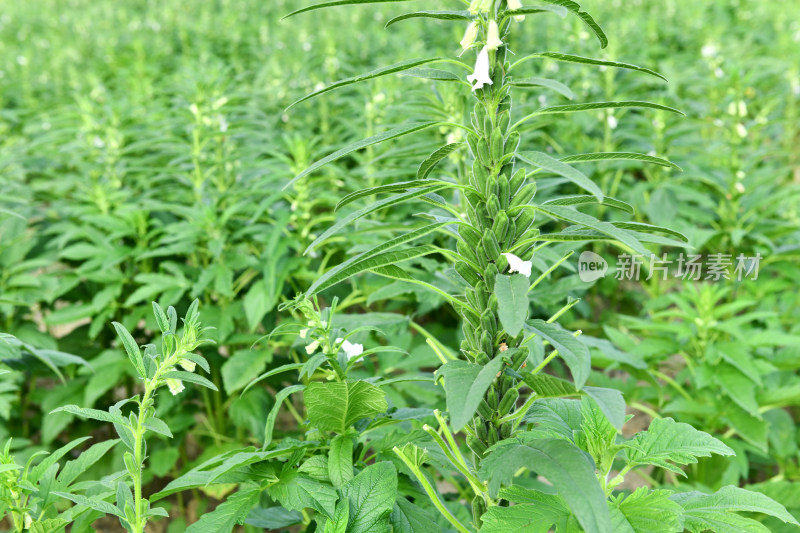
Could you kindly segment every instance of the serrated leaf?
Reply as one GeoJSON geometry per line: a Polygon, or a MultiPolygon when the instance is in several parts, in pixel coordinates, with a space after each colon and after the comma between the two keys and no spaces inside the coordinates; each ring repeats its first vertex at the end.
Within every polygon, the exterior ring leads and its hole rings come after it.
{"type": "Polygon", "coordinates": [[[591,358],[588,348],[570,333],[557,324],[536,319],[526,322],[524,328],[527,332],[534,333],[546,340],[557,350],[566,363],[572,373],[576,388],[580,389],[587,380],[591,367],[591,358]]]}
{"type": "Polygon", "coordinates": [[[430,18],[440,20],[465,20],[470,21],[473,17],[469,11],[418,11],[396,16],[388,21],[385,26],[386,28],[398,22],[409,19],[416,18],[430,18]]]}
{"type": "Polygon", "coordinates": [[[450,417],[450,425],[453,431],[460,431],[472,418],[489,387],[504,364],[504,360],[498,356],[484,366],[459,360],[450,361],[438,369],[436,375],[444,378],[444,386],[448,413],[450,417]]]}
{"type": "Polygon", "coordinates": [[[548,533],[555,524],[566,519],[569,515],[568,510],[558,503],[541,502],[534,504],[527,503],[515,505],[510,507],[492,506],[482,517],[483,524],[479,533],[548,533]]]}
{"type": "Polygon", "coordinates": [[[327,521],[325,525],[324,533],[346,533],[349,520],[350,501],[346,499],[342,499],[337,503],[333,518],[327,521]]]}
{"type": "Polygon", "coordinates": [[[306,255],[316,248],[316,246],[330,237],[336,234],[351,223],[373,212],[393,206],[402,203],[411,199],[418,198],[447,187],[442,185],[433,185],[410,190],[375,202],[359,210],[353,212],[337,222],[318,237],[308,246],[304,253],[306,255]]]}
{"type": "Polygon", "coordinates": [[[302,511],[308,508],[312,508],[322,513],[329,518],[333,517],[338,494],[333,488],[298,472],[290,470],[281,475],[279,482],[268,488],[269,495],[288,510],[302,511]]]}
{"type": "Polygon", "coordinates": [[[465,143],[452,143],[439,148],[435,151],[422,162],[417,172],[417,180],[427,179],[426,178],[437,164],[454,152],[465,146],[465,143]]]}
{"type": "Polygon", "coordinates": [[[379,388],[365,381],[326,383],[316,382],[309,384],[304,393],[304,400],[307,410],[307,416],[311,425],[323,431],[332,431],[341,434],[345,433],[349,427],[359,420],[372,417],[386,411],[388,407],[384,392],[379,388]]]}
{"type": "Polygon", "coordinates": [[[495,280],[494,294],[498,302],[498,317],[504,330],[512,337],[517,336],[522,329],[529,309],[528,289],[530,284],[529,278],[521,274],[509,275],[497,274],[495,280]]]}
{"type": "Polygon", "coordinates": [[[432,514],[427,510],[415,504],[413,504],[403,497],[398,497],[395,502],[393,511],[390,516],[390,522],[393,528],[393,533],[429,533],[431,525],[435,520],[432,514]]]}
{"type": "Polygon", "coordinates": [[[693,533],[700,533],[707,530],[712,530],[717,533],[770,532],[767,528],[755,520],[737,515],[736,512],[761,513],[769,515],[789,524],[800,525],[794,517],[780,504],[760,493],[753,492],[733,486],[727,486],[712,494],[705,494],[698,492],[681,493],[672,495],[670,499],[682,506],[685,512],[684,528],[693,533]]]}
{"type": "Polygon", "coordinates": [[[522,152],[515,156],[526,162],[566,178],[579,187],[589,192],[597,198],[598,202],[603,202],[604,196],[599,187],[580,171],[561,161],[551,157],[541,152],[522,152]]]}
{"type": "Polygon", "coordinates": [[[620,161],[622,160],[644,162],[653,164],[682,171],[679,166],[665,159],[644,154],[625,152],[608,152],[604,153],[590,153],[567,156],[559,160],[566,163],[575,163],[605,161],[620,161]]]}
{"type": "Polygon", "coordinates": [[[626,408],[622,393],[615,389],[592,387],[586,386],[582,390],[585,394],[594,401],[608,420],[617,431],[621,431],[625,422],[626,414],[626,408]]]}
{"type": "Polygon", "coordinates": [[[286,111],[303,102],[325,93],[345,86],[396,73],[426,64],[442,60],[442,58],[435,57],[431,58],[410,60],[384,67],[346,79],[338,81],[324,88],[314,92],[294,102],[287,107],[286,111]]]}
{"type": "Polygon", "coordinates": [[[440,122],[419,122],[404,125],[371,137],[353,143],[317,161],[292,179],[284,188],[284,190],[292,185],[297,181],[326,165],[360,149],[377,144],[441,124],[440,122]]]}
{"type": "Polygon", "coordinates": [[[734,455],[734,451],[719,440],[704,432],[695,429],[688,424],[675,422],[672,418],[653,419],[648,430],[637,434],[629,443],[630,447],[626,452],[626,458],[631,465],[655,465],[683,475],[683,471],[676,465],[686,465],[696,463],[698,457],[710,457],[712,453],[725,456],[734,455]]]}
{"type": "Polygon", "coordinates": [[[389,517],[393,509],[395,500],[397,496],[397,473],[393,464],[389,462],[381,462],[366,467],[364,470],[342,487],[342,497],[349,500],[350,508],[350,518],[347,528],[347,533],[386,533],[390,532],[389,517]]]}
{"type": "Polygon", "coordinates": [[[260,487],[245,487],[229,497],[212,511],[203,513],[199,520],[188,527],[185,533],[230,533],[236,526],[244,523],[251,509],[257,505],[261,491],[260,487]]]}
{"type": "Polygon", "coordinates": [[[649,491],[646,487],[642,487],[628,495],[622,494],[613,498],[609,503],[615,533],[680,533],[684,531],[683,522],[683,509],[669,498],[672,492],[663,490],[649,491]]]}
{"type": "Polygon", "coordinates": [[[567,505],[585,530],[600,533],[609,533],[613,531],[605,494],[594,473],[594,465],[586,454],[569,442],[562,439],[540,439],[525,441],[518,439],[510,439],[491,449],[487,457],[481,463],[479,474],[482,480],[488,480],[490,496],[496,497],[501,485],[510,485],[514,475],[521,468],[526,468],[542,476],[550,482],[567,505]]]}

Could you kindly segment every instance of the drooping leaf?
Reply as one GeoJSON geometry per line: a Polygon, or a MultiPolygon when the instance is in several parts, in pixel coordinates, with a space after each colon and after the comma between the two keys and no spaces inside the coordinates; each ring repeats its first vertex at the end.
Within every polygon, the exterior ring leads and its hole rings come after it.
{"type": "Polygon", "coordinates": [[[653,70],[627,63],[603,60],[596,59],[573,55],[554,52],[541,52],[526,56],[514,63],[515,66],[529,59],[536,58],[546,58],[558,61],[583,64],[588,64],[592,65],[633,70],[649,74],[665,81],[668,81],[665,77],[653,70]]]}
{"type": "Polygon", "coordinates": [[[365,381],[355,381],[353,382],[325,383],[316,382],[309,384],[304,393],[304,400],[307,410],[307,416],[311,425],[323,431],[332,431],[342,434],[358,420],[371,417],[386,411],[388,407],[384,392],[379,388],[365,381]]]}
{"type": "Polygon", "coordinates": [[[494,293],[498,302],[498,317],[504,330],[512,337],[517,336],[522,329],[529,309],[528,289],[530,285],[529,279],[521,274],[510,275],[496,274],[494,293]]]}
{"type": "Polygon", "coordinates": [[[595,196],[599,202],[603,202],[604,196],[599,187],[580,171],[561,161],[553,158],[541,152],[523,152],[516,154],[520,159],[528,163],[559,175],[566,178],[581,188],[589,192],[595,196]]]}
{"type": "Polygon", "coordinates": [[[405,191],[435,185],[440,185],[445,188],[458,186],[454,183],[445,181],[437,180],[416,179],[414,180],[395,183],[391,183],[363,189],[358,190],[344,196],[334,207],[334,211],[337,211],[343,207],[359,199],[384,193],[405,191]]]}
{"type": "Polygon", "coordinates": [[[440,148],[435,151],[422,162],[417,172],[417,179],[419,180],[426,179],[435,166],[441,161],[457,150],[458,150],[465,146],[465,143],[451,143],[440,148]]]}
{"type": "Polygon", "coordinates": [[[285,19],[302,13],[325,8],[349,5],[376,4],[383,3],[411,1],[409,0],[334,0],[310,6],[296,10],[283,17],[285,19]]]}
{"type": "Polygon", "coordinates": [[[527,321],[524,327],[526,331],[536,334],[549,342],[553,347],[559,351],[559,355],[563,358],[572,373],[576,388],[580,389],[585,383],[591,368],[591,360],[588,348],[570,333],[557,324],[536,319],[527,321]]]}
{"type": "Polygon", "coordinates": [[[95,409],[83,408],[71,404],[59,407],[53,410],[52,413],[59,412],[66,412],[83,417],[115,424],[120,424],[124,426],[128,425],[128,421],[120,415],[113,414],[108,412],[95,409]]]}
{"type": "Polygon", "coordinates": [[[605,161],[619,161],[623,160],[649,163],[682,171],[679,166],[665,159],[644,154],[625,152],[607,152],[605,153],[590,153],[567,156],[559,160],[565,163],[575,163],[605,161]]]}
{"type": "Polygon", "coordinates": [[[489,387],[504,364],[504,359],[497,357],[485,365],[480,365],[459,360],[450,361],[438,369],[436,374],[444,379],[447,407],[453,431],[460,431],[472,418],[489,387]]]}
{"type": "Polygon", "coordinates": [[[635,211],[631,205],[616,199],[605,196],[602,202],[597,202],[597,198],[593,196],[582,195],[580,196],[572,196],[545,201],[542,205],[571,206],[600,203],[602,205],[618,209],[634,215],[635,211]]]}
{"type": "Polygon", "coordinates": [[[565,7],[567,9],[572,12],[581,19],[584,23],[595,35],[598,39],[601,45],[601,48],[606,48],[608,44],[608,38],[600,27],[592,17],[586,12],[582,10],[580,5],[572,0],[543,0],[547,3],[565,7]]]}
{"type": "Polygon", "coordinates": [[[386,28],[398,22],[414,18],[428,18],[440,20],[471,20],[473,17],[469,11],[418,11],[396,16],[388,21],[385,26],[386,28]]]}
{"type": "Polygon", "coordinates": [[[274,404],[267,417],[264,430],[265,435],[264,448],[266,448],[271,442],[276,418],[284,400],[294,393],[304,390],[305,386],[303,385],[293,385],[280,390],[276,395],[274,404]]]}

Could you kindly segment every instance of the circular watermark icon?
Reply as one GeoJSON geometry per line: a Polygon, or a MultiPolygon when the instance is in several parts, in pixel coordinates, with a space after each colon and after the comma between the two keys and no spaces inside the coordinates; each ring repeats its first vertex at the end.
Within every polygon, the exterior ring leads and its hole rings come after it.
{"type": "Polygon", "coordinates": [[[578,272],[580,279],[584,282],[589,283],[597,280],[605,276],[608,270],[608,264],[604,258],[593,252],[589,251],[585,251],[580,254],[578,265],[578,272]]]}

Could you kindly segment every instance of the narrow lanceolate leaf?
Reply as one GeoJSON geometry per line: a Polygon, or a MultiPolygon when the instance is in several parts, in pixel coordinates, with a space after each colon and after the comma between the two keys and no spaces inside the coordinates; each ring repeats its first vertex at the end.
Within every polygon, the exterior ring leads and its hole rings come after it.
{"type": "Polygon", "coordinates": [[[371,272],[385,277],[418,285],[433,291],[444,297],[457,309],[464,309],[478,316],[478,312],[472,308],[465,302],[439,289],[435,286],[415,278],[396,265],[387,265],[385,266],[371,269],[371,272]]]}
{"type": "Polygon", "coordinates": [[[689,239],[684,234],[666,227],[658,226],[642,223],[621,221],[611,223],[616,227],[626,230],[635,231],[645,233],[663,233],[676,237],[684,242],[689,242],[689,239]]]}
{"type": "Polygon", "coordinates": [[[675,422],[672,418],[654,419],[648,430],[637,434],[629,443],[630,447],[626,453],[629,464],[636,465],[654,465],[684,475],[682,470],[677,465],[686,465],[696,463],[698,457],[709,457],[713,453],[726,456],[734,454],[733,450],[717,439],[706,433],[695,429],[688,424],[675,422]]]}
{"type": "Polygon", "coordinates": [[[304,390],[305,386],[303,385],[292,385],[279,391],[275,398],[275,402],[268,415],[266,420],[264,434],[265,432],[265,438],[263,447],[267,448],[271,442],[275,423],[278,413],[282,405],[284,400],[294,393],[304,390]]]}
{"type": "Polygon", "coordinates": [[[176,379],[195,384],[217,391],[218,389],[215,384],[208,379],[191,372],[179,371],[171,371],[165,373],[163,377],[166,379],[176,379]]]}
{"type": "Polygon", "coordinates": [[[604,197],[603,202],[598,202],[595,196],[572,196],[570,197],[559,198],[543,202],[542,205],[569,206],[573,206],[589,204],[595,204],[599,203],[602,205],[619,209],[630,214],[635,214],[635,210],[630,204],[610,197],[604,197]]]}
{"type": "Polygon", "coordinates": [[[512,86],[521,88],[542,87],[553,90],[571,100],[575,98],[575,94],[571,90],[571,89],[559,81],[545,78],[533,77],[511,82],[512,86]]]}
{"type": "Polygon", "coordinates": [[[370,196],[384,193],[395,192],[434,185],[440,185],[444,188],[449,187],[456,187],[457,185],[453,183],[444,181],[419,179],[416,180],[394,183],[363,189],[349,194],[342,198],[337,204],[333,210],[336,211],[345,206],[359,199],[370,196]]]}
{"type": "Polygon", "coordinates": [[[398,22],[409,19],[416,18],[429,18],[441,20],[471,20],[473,17],[469,11],[418,11],[401,15],[400,15],[388,21],[384,27],[388,27],[398,22]]]}
{"type": "Polygon", "coordinates": [[[417,179],[422,180],[426,178],[437,164],[444,159],[457,150],[465,146],[465,143],[451,143],[438,149],[422,162],[417,172],[417,179]]]}
{"type": "Polygon", "coordinates": [[[283,17],[285,19],[302,13],[325,8],[349,5],[376,4],[383,3],[411,1],[409,0],[334,0],[299,9],[283,17]]]}
{"type": "Polygon", "coordinates": [[[353,143],[333,153],[314,163],[290,181],[284,188],[285,189],[291,186],[298,180],[308,175],[322,167],[349,154],[364,148],[419,131],[442,124],[439,122],[417,122],[407,124],[368,138],[353,143]]]}
{"type": "Polygon", "coordinates": [[[372,79],[396,73],[426,64],[442,60],[442,58],[431,58],[410,60],[384,67],[365,73],[349,78],[338,81],[324,88],[314,92],[290,104],[286,109],[287,111],[298,104],[330,91],[346,86],[351,85],[372,79]]]}
{"type": "Polygon", "coordinates": [[[497,274],[495,282],[494,293],[498,301],[498,317],[504,330],[512,337],[516,337],[522,329],[527,315],[529,306],[528,293],[530,282],[528,278],[521,274],[509,275],[497,274]]]}
{"type": "Polygon", "coordinates": [[[116,415],[108,412],[95,409],[86,408],[82,408],[75,405],[64,405],[53,410],[51,413],[60,412],[66,412],[83,417],[115,424],[120,424],[124,426],[128,426],[128,420],[119,415],[116,415]]]}
{"type": "Polygon", "coordinates": [[[545,6],[523,7],[517,10],[509,11],[506,14],[510,16],[517,16],[533,14],[548,13],[553,13],[563,18],[567,16],[569,12],[565,7],[557,5],[543,5],[545,6]]]}
{"type": "Polygon", "coordinates": [[[565,7],[568,10],[576,14],[595,35],[598,39],[601,45],[601,48],[606,48],[608,44],[608,39],[601,27],[597,23],[588,13],[582,10],[580,5],[571,0],[543,0],[547,3],[565,7]]]}
{"type": "Polygon", "coordinates": [[[553,158],[542,152],[522,152],[517,154],[517,157],[528,163],[566,178],[581,188],[589,192],[595,196],[599,203],[603,201],[604,196],[600,188],[585,175],[581,172],[566,163],[553,158]]]}
{"type": "Polygon", "coordinates": [[[112,504],[95,497],[89,497],[82,495],[55,491],[51,494],[69,500],[79,505],[83,505],[106,514],[124,518],[124,513],[112,504]]]}
{"type": "Polygon", "coordinates": [[[434,185],[410,190],[373,203],[348,215],[332,226],[310,244],[303,254],[307,255],[323,241],[336,234],[352,222],[376,211],[402,203],[408,200],[421,197],[444,188],[442,185],[434,185]]]}
{"type": "Polygon", "coordinates": [[[632,235],[628,232],[617,227],[610,223],[601,221],[591,216],[571,208],[548,205],[549,206],[536,206],[536,209],[554,218],[564,220],[587,227],[609,236],[630,248],[637,253],[642,255],[649,256],[650,252],[632,235]]]}
{"type": "Polygon", "coordinates": [[[386,411],[388,407],[384,392],[379,388],[365,381],[326,383],[313,382],[307,387],[304,393],[304,400],[307,410],[307,416],[311,425],[323,431],[332,431],[342,434],[346,432],[348,428],[363,418],[369,418],[386,411]]]}
{"type": "Polygon", "coordinates": [[[525,468],[542,476],[550,482],[570,509],[584,530],[599,533],[609,533],[613,531],[605,494],[595,474],[595,468],[587,454],[565,439],[520,439],[507,439],[491,449],[489,454],[481,463],[479,474],[482,480],[488,480],[490,496],[496,497],[501,485],[510,485],[516,472],[521,468],[525,468]]]}
{"type": "Polygon", "coordinates": [[[539,319],[527,321],[524,327],[527,332],[534,333],[546,340],[557,350],[566,363],[572,373],[576,388],[580,389],[587,380],[591,367],[591,358],[588,348],[569,332],[556,323],[548,323],[539,319]]]}
{"type": "MultiPolygon", "coordinates": [[[[413,68],[400,73],[401,76],[410,77],[414,77],[422,79],[427,79],[439,81],[449,81],[447,82],[456,81],[463,81],[463,78],[451,72],[442,69],[424,68],[413,68]]],[[[468,83],[465,80],[464,83],[468,83]]]]}
{"type": "Polygon", "coordinates": [[[398,246],[412,241],[429,234],[448,225],[450,223],[445,222],[428,225],[390,240],[368,251],[358,255],[333,268],[320,277],[307,291],[307,296],[309,297],[357,274],[369,269],[376,268],[381,265],[377,263],[373,266],[367,266],[366,260],[382,254],[398,246]]]}
{"type": "Polygon", "coordinates": [[[695,492],[673,494],[670,499],[684,508],[684,528],[692,533],[700,533],[706,531],[714,531],[720,533],[761,532],[768,533],[769,529],[756,520],[739,516],[736,512],[759,513],[769,515],[789,524],[800,525],[784,506],[765,495],[732,486],[727,486],[712,495],[695,492]]]}
{"type": "Polygon", "coordinates": [[[644,154],[621,152],[610,152],[608,153],[591,153],[574,155],[561,158],[560,161],[567,163],[594,162],[597,161],[618,161],[623,160],[644,162],[653,164],[682,171],[679,166],[665,159],[644,154]]]}
{"type": "Polygon", "coordinates": [[[538,58],[547,58],[557,61],[592,65],[632,70],[642,72],[659,78],[665,81],[668,81],[664,76],[650,69],[627,63],[589,58],[556,52],[539,52],[522,58],[513,65],[517,65],[529,59],[538,58]]]}
{"type": "Polygon", "coordinates": [[[459,360],[451,361],[441,367],[437,372],[437,376],[443,377],[447,408],[449,413],[451,426],[454,431],[459,431],[471,420],[490,385],[494,380],[497,374],[502,368],[504,361],[501,357],[497,357],[484,366],[459,360]]]}
{"type": "Polygon", "coordinates": [[[670,112],[685,116],[684,113],[676,109],[663,105],[650,102],[638,101],[623,101],[619,102],[599,102],[579,104],[572,104],[542,108],[535,113],[536,115],[553,114],[559,114],[576,112],[601,109],[636,108],[651,108],[670,112]]]}
{"type": "Polygon", "coordinates": [[[121,324],[117,322],[113,322],[114,327],[123,344],[125,350],[128,356],[137,372],[142,378],[146,378],[146,373],[142,356],[141,351],[136,342],[126,328],[121,324]]]}
{"type": "Polygon", "coordinates": [[[210,512],[204,513],[198,521],[192,524],[186,529],[186,533],[229,533],[238,525],[242,525],[251,510],[258,502],[261,491],[259,487],[248,486],[226,498],[224,502],[210,512]]]}

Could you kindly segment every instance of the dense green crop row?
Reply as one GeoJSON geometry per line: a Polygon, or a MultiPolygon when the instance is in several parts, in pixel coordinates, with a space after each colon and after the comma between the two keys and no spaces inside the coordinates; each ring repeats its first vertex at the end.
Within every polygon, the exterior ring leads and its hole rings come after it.
{"type": "Polygon", "coordinates": [[[518,21],[503,14],[515,2],[461,2],[400,1],[311,11],[279,20],[301,6],[287,0],[186,2],[41,0],[4,5],[0,17],[0,442],[9,441],[0,455],[0,531],[142,530],[146,522],[175,531],[496,531],[795,531],[800,509],[798,450],[800,262],[800,10],[795,2],[693,2],[547,1],[518,21]],[[679,256],[728,264],[724,275],[676,276],[679,256]],[[467,77],[486,43],[493,84],[472,92],[467,77]],[[590,250],[611,265],[605,276],[586,282],[577,257],[590,250]],[[640,279],[624,279],[624,254],[642,255],[640,279]],[[463,51],[458,43],[474,19],[476,44],[463,51]],[[397,18],[424,8],[452,11],[397,18]],[[504,43],[492,47],[491,19],[504,43]],[[670,272],[658,271],[658,259],[672,262],[670,272]]]}

